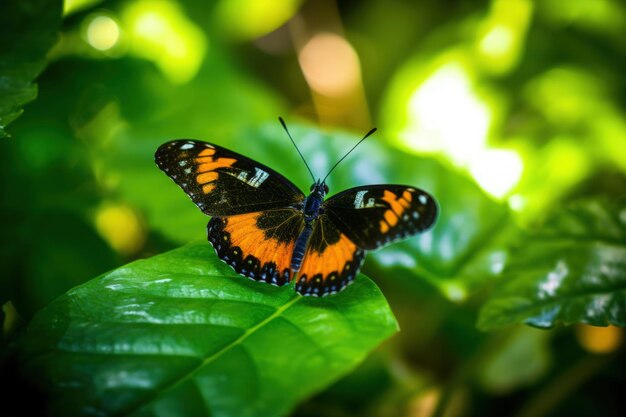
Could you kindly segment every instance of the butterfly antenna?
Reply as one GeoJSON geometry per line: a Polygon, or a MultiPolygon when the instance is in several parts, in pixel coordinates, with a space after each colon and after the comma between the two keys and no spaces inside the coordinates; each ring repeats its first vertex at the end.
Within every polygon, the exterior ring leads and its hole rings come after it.
{"type": "Polygon", "coordinates": [[[287,134],[297,151],[302,159],[310,174],[314,182],[316,182],[315,178],[305,159],[296,144],[287,128],[286,124],[282,118],[283,117],[279,117],[279,120],[287,134]]]}
{"type": "Polygon", "coordinates": [[[338,161],[337,161],[324,178],[325,179],[321,182],[325,182],[326,179],[330,174],[339,164],[341,162],[362,142],[368,137],[372,135],[377,129],[373,128],[355,145],[338,161]]]}

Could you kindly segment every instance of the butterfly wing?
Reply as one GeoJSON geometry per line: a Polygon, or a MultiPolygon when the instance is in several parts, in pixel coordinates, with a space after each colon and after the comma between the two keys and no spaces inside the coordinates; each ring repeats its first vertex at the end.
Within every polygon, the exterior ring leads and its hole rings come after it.
{"type": "Polygon", "coordinates": [[[437,205],[433,197],[424,191],[413,187],[398,185],[373,185],[352,188],[335,195],[324,202],[324,212],[336,226],[343,233],[359,247],[363,249],[375,249],[391,242],[412,236],[426,230],[433,225],[438,213],[437,205]]]}
{"type": "Polygon", "coordinates": [[[316,222],[304,256],[296,283],[296,290],[303,295],[321,296],[335,293],[340,291],[353,281],[361,266],[364,258],[365,252],[361,249],[344,233],[339,230],[326,214],[322,214],[316,222]]]}
{"type": "Polygon", "coordinates": [[[196,205],[206,214],[212,216],[228,216],[288,207],[303,201],[304,195],[297,187],[283,176],[270,168],[239,154],[219,146],[196,140],[175,140],[162,145],[156,150],[155,159],[157,165],[185,191],[196,205]]]}
{"type": "Polygon", "coordinates": [[[283,285],[289,283],[293,276],[290,265],[295,242],[304,227],[304,217],[301,211],[289,208],[285,208],[223,217],[213,217],[208,225],[208,238],[214,247],[219,257],[237,272],[252,279],[276,285],[283,285]]]}

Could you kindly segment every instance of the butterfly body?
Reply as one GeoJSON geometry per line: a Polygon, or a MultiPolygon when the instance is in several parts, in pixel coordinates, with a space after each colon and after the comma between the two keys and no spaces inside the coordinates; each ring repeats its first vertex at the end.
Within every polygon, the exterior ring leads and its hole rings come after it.
{"type": "Polygon", "coordinates": [[[305,252],[309,240],[314,230],[314,224],[323,210],[322,205],[323,201],[328,189],[325,183],[324,183],[319,180],[312,186],[312,191],[306,198],[302,207],[305,225],[303,230],[300,234],[295,244],[290,266],[293,271],[299,271],[305,252]]]}
{"type": "Polygon", "coordinates": [[[366,251],[424,231],[433,224],[437,214],[437,206],[431,195],[414,187],[388,184],[356,187],[325,198],[329,190],[324,180],[317,180],[311,187],[309,195],[305,196],[297,187],[276,171],[244,156],[216,145],[194,140],[176,140],[160,146],[155,155],[156,164],[181,187],[204,213],[212,217],[207,227],[208,239],[219,257],[241,275],[275,285],[284,285],[296,280],[295,288],[300,294],[318,296],[336,293],[353,281],[362,265],[366,251]]]}

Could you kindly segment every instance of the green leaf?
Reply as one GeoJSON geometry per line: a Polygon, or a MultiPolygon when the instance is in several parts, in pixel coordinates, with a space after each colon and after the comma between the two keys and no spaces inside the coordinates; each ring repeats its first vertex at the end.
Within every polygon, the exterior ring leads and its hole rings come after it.
{"type": "Polygon", "coordinates": [[[335,296],[320,298],[301,297],[291,286],[277,288],[240,277],[217,258],[209,244],[203,241],[145,260],[137,261],[108,273],[72,290],[52,303],[34,318],[23,341],[25,372],[49,390],[52,415],[174,415],[276,416],[285,414],[300,400],[325,387],[360,363],[369,351],[397,330],[397,325],[386,301],[374,283],[361,274],[354,284],[335,296]]]}
{"type": "Polygon", "coordinates": [[[501,395],[512,392],[520,387],[529,386],[539,380],[548,370],[551,363],[549,344],[553,333],[524,326],[516,326],[506,335],[496,348],[491,350],[485,358],[485,362],[477,369],[479,382],[484,389],[501,395]]]}
{"type": "Polygon", "coordinates": [[[5,0],[0,3],[0,137],[6,136],[5,127],[21,114],[23,106],[36,97],[37,89],[33,81],[43,69],[46,63],[45,58],[48,51],[56,40],[58,30],[61,20],[62,0],[5,0]]]}
{"type": "Polygon", "coordinates": [[[11,178],[0,189],[0,218],[7,219],[2,226],[0,245],[4,248],[0,254],[0,267],[4,272],[0,278],[0,302],[11,300],[22,318],[29,319],[39,310],[69,289],[121,264],[119,258],[95,229],[93,219],[102,195],[93,177],[87,150],[62,123],[43,123],[41,118],[48,120],[51,108],[59,107],[59,95],[50,95],[49,86],[54,83],[47,78],[52,72],[47,72],[42,79],[39,99],[29,105],[29,111],[11,125],[11,132],[16,140],[0,140],[0,178],[11,178]]]}
{"type": "Polygon", "coordinates": [[[478,324],[480,328],[485,330],[513,323],[523,323],[542,328],[552,327],[559,322],[570,324],[579,322],[601,326],[611,325],[626,326],[626,207],[625,203],[586,201],[575,205],[554,215],[539,233],[525,239],[513,257],[493,295],[482,308],[478,324]]]}

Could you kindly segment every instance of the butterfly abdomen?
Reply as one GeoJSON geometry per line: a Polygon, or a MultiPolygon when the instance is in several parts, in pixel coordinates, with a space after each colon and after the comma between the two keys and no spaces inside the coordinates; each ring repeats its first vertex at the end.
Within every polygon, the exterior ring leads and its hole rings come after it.
{"type": "Polygon", "coordinates": [[[310,237],[313,231],[313,222],[306,222],[303,230],[296,241],[293,252],[291,262],[291,268],[293,272],[299,271],[310,237]]]}

